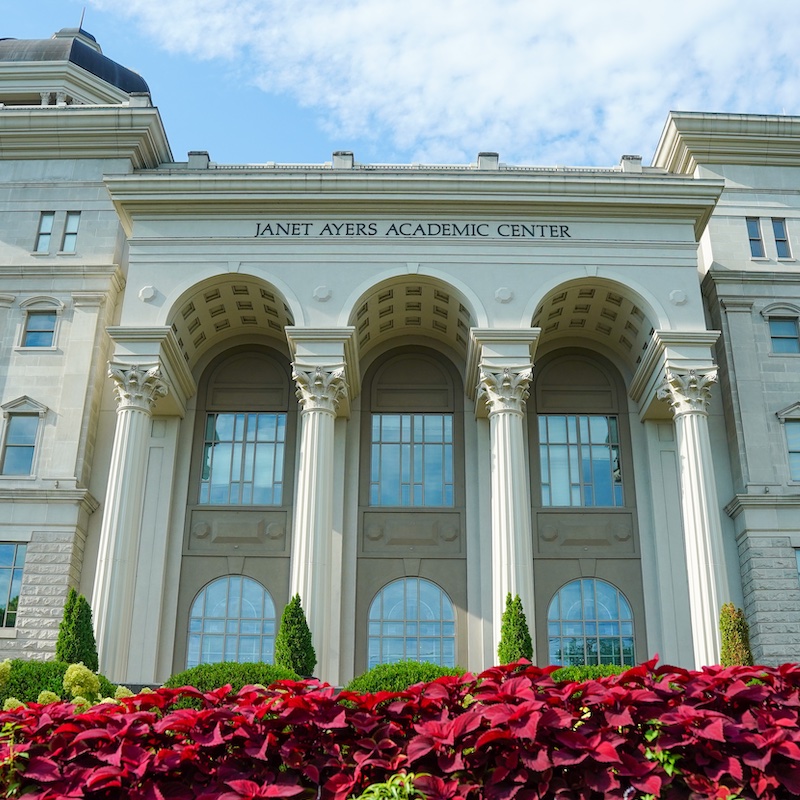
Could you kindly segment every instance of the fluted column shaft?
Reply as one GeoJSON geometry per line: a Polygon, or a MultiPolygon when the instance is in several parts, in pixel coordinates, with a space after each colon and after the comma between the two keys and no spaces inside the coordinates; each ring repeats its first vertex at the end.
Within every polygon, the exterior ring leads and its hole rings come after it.
{"type": "Polygon", "coordinates": [[[300,594],[319,659],[322,655],[330,582],[331,539],[333,523],[334,461],[334,430],[337,408],[346,390],[343,365],[305,369],[295,365],[293,376],[297,385],[297,395],[301,408],[301,436],[292,542],[291,595],[300,594]]]}
{"type": "Polygon", "coordinates": [[[158,399],[167,393],[167,386],[162,380],[158,367],[123,366],[111,364],[108,376],[113,380],[117,407],[116,425],[104,507],[92,604],[101,671],[113,680],[123,678],[127,666],[130,628],[132,620],[136,562],[138,554],[146,464],[152,409],[158,399]]]}
{"type": "Polygon", "coordinates": [[[533,561],[529,486],[526,456],[526,438],[524,434],[524,411],[533,369],[529,367],[495,372],[480,367],[479,398],[485,399],[490,425],[491,464],[492,560],[492,613],[494,650],[496,654],[500,636],[501,622],[507,593],[520,596],[533,636],[532,624],[534,617],[533,561]]]}
{"type": "Polygon", "coordinates": [[[716,380],[716,371],[698,372],[694,370],[683,373],[667,370],[665,381],[658,393],[660,397],[669,401],[674,417],[680,466],[681,509],[685,543],[695,668],[719,663],[720,653],[719,627],[720,587],[724,585],[724,561],[721,519],[716,497],[716,490],[707,415],[710,398],[710,387],[716,380]]]}

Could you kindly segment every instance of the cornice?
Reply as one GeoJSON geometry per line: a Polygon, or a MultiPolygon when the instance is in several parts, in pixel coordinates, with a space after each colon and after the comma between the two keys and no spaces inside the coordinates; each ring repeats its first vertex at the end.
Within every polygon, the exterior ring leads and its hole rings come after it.
{"type": "Polygon", "coordinates": [[[766,494],[738,494],[724,508],[726,514],[732,518],[736,518],[742,511],[751,508],[791,508],[800,509],[800,496],[796,495],[786,495],[766,494]]]}
{"type": "Polygon", "coordinates": [[[0,265],[0,279],[16,279],[27,281],[38,279],[61,279],[70,278],[110,280],[117,291],[125,287],[125,278],[119,266],[114,264],[86,265],[77,265],[73,263],[48,263],[41,260],[32,259],[32,263],[15,265],[0,265]]]}
{"type": "Polygon", "coordinates": [[[683,112],[673,112],[669,114],[653,159],[652,166],[665,169],[672,173],[691,175],[699,164],[731,164],[761,166],[800,166],[800,117],[769,115],[723,114],[683,112]]]}
{"type": "Polygon", "coordinates": [[[86,513],[91,514],[99,508],[99,501],[86,489],[72,489],[4,487],[0,486],[0,502],[7,503],[67,504],[80,506],[86,513]]]}
{"type": "Polygon", "coordinates": [[[656,177],[552,172],[538,173],[501,172],[491,175],[466,169],[436,172],[358,171],[348,173],[311,167],[277,171],[166,171],[107,177],[106,184],[125,227],[130,235],[133,216],[150,214],[191,215],[206,213],[237,215],[275,213],[379,213],[383,210],[457,214],[500,213],[617,218],[673,218],[691,221],[699,238],[724,188],[724,181],[660,175],[656,177]]]}
{"type": "Polygon", "coordinates": [[[800,272],[755,271],[727,270],[716,269],[712,267],[703,278],[703,284],[711,283],[716,284],[763,284],[767,285],[782,284],[789,284],[800,285],[800,272]]]}
{"type": "Polygon", "coordinates": [[[60,107],[50,106],[0,107],[0,159],[47,159],[90,158],[105,159],[124,158],[129,160],[135,169],[152,169],[173,159],[158,110],[152,107],[116,105],[106,106],[87,106],[75,105],[60,107]]]}

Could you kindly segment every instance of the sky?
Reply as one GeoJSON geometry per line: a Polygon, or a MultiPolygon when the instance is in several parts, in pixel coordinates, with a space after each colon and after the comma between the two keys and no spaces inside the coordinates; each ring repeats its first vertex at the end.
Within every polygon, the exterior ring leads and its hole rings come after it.
{"type": "Polygon", "coordinates": [[[83,28],[95,36],[106,56],[140,73],[150,86],[153,102],[160,110],[176,162],[192,150],[207,150],[216,163],[324,163],[335,150],[352,150],[357,163],[469,164],[482,151],[499,152],[501,163],[524,165],[614,166],[623,154],[641,154],[649,164],[669,110],[800,115],[800,3],[795,0],[487,0],[27,0],[0,0],[0,37],[43,39],[63,27],[77,27],[85,7],[83,28]]]}

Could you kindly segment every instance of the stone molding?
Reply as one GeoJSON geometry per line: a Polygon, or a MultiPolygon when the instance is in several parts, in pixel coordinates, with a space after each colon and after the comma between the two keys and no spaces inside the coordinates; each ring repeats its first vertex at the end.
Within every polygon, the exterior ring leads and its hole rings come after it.
{"type": "Polygon", "coordinates": [[[489,370],[480,366],[477,398],[485,400],[489,416],[503,411],[523,414],[525,410],[525,403],[529,395],[529,388],[532,377],[532,368],[528,367],[513,369],[508,367],[499,372],[489,370]]]}
{"type": "Polygon", "coordinates": [[[125,366],[110,364],[108,374],[114,383],[114,391],[118,411],[125,409],[137,409],[150,414],[157,401],[168,394],[168,386],[162,379],[161,371],[158,366],[143,368],[138,365],[125,366]]]}
{"type": "Polygon", "coordinates": [[[668,369],[665,374],[665,379],[657,391],[657,397],[662,400],[667,400],[674,416],[689,413],[696,413],[707,415],[711,396],[710,386],[717,382],[717,373],[716,369],[700,371],[692,369],[685,372],[679,372],[668,369]]]}
{"type": "Polygon", "coordinates": [[[296,365],[293,368],[292,376],[297,385],[296,394],[303,411],[309,411],[316,410],[330,413],[335,416],[342,400],[347,395],[347,387],[344,364],[331,367],[324,367],[318,366],[312,370],[296,365]]]}

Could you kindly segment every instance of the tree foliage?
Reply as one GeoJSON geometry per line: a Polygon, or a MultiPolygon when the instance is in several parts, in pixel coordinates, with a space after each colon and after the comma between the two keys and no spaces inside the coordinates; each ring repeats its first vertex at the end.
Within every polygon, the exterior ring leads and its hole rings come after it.
{"type": "Polygon", "coordinates": [[[291,670],[303,676],[311,676],[317,663],[317,657],[313,646],[311,633],[301,603],[300,595],[296,594],[285,608],[275,642],[275,665],[291,670]]]}
{"type": "Polygon", "coordinates": [[[63,617],[60,625],[55,654],[56,660],[69,664],[82,663],[95,673],[99,667],[97,649],[93,628],[91,607],[84,596],[79,594],[71,587],[65,604],[63,617]]]}
{"type": "Polygon", "coordinates": [[[743,610],[735,607],[733,603],[727,603],[722,606],[720,616],[721,646],[721,658],[720,662],[722,666],[752,666],[754,663],[749,640],[749,627],[743,610]]]}
{"type": "Polygon", "coordinates": [[[533,645],[519,594],[513,598],[509,592],[506,599],[506,607],[502,617],[500,641],[498,648],[498,656],[500,664],[507,664],[515,662],[522,658],[533,660],[533,645]]]}

